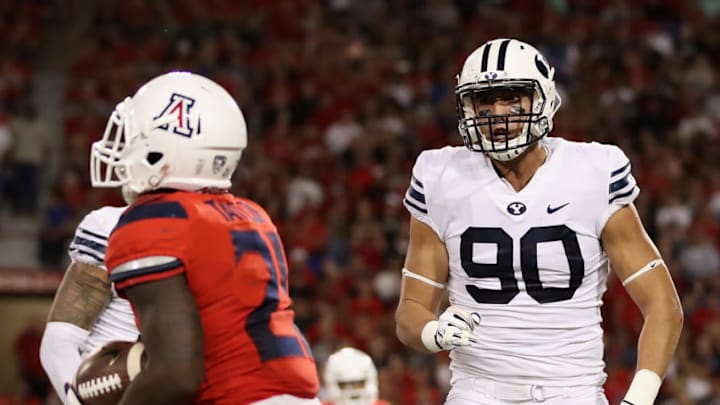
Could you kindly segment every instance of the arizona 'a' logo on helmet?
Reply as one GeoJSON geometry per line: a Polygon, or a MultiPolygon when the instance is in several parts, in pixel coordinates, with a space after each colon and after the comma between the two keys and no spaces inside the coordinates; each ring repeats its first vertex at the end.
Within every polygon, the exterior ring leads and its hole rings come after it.
{"type": "Polygon", "coordinates": [[[193,127],[190,118],[190,113],[192,108],[195,103],[195,99],[173,92],[168,103],[159,115],[155,116],[154,120],[166,121],[169,123],[159,126],[158,128],[169,131],[182,136],[191,137],[195,134],[200,132],[200,122],[198,117],[197,128],[193,127]]]}
{"type": "Polygon", "coordinates": [[[146,83],[132,96],[119,103],[109,118],[102,139],[92,144],[90,174],[93,187],[123,187],[130,192],[137,194],[160,188],[193,191],[205,188],[227,189],[232,185],[231,176],[247,143],[247,130],[244,118],[234,98],[221,86],[208,78],[188,72],[170,72],[154,78],[146,83]]]}

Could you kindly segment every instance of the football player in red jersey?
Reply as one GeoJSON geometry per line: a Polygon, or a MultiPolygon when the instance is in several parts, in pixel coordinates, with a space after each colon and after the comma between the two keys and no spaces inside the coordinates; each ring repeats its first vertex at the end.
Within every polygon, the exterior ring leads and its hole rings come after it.
{"type": "Polygon", "coordinates": [[[226,192],[247,140],[246,123],[234,99],[219,85],[205,77],[185,72],[173,72],[156,77],[118,105],[111,116],[102,139],[94,143],[91,152],[91,178],[94,187],[121,187],[130,206],[122,215],[109,240],[105,261],[118,291],[130,300],[149,359],[148,365],[126,389],[120,405],[163,404],[320,404],[316,397],[319,385],[315,362],[306,341],[295,325],[288,288],[288,269],[281,240],[269,216],[259,205],[226,192]]]}
{"type": "Polygon", "coordinates": [[[378,381],[377,370],[371,357],[363,351],[346,346],[330,355],[325,365],[324,378],[325,387],[327,392],[328,400],[324,405],[389,405],[389,402],[378,399],[378,381]]]}

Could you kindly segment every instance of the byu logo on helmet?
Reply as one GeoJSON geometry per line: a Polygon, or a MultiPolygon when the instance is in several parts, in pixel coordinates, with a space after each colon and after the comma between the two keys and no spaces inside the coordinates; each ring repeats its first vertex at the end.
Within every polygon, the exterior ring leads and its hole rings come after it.
{"type": "Polygon", "coordinates": [[[537,141],[550,133],[553,127],[552,120],[561,103],[561,98],[556,89],[554,79],[555,71],[547,62],[544,56],[532,45],[515,39],[500,38],[486,42],[468,56],[458,77],[458,83],[455,90],[458,116],[458,128],[466,147],[472,151],[485,153],[493,159],[501,161],[510,161],[520,156],[537,141]],[[478,115],[477,100],[483,100],[482,96],[495,89],[526,97],[529,107],[500,114],[478,115]],[[514,123],[519,126],[512,137],[503,136],[497,137],[493,135],[490,123],[497,125],[514,123]]]}
{"type": "Polygon", "coordinates": [[[160,114],[154,118],[155,121],[159,120],[166,123],[157,127],[167,131],[170,130],[176,134],[188,137],[192,137],[197,129],[198,135],[200,131],[200,122],[198,117],[197,128],[193,128],[190,119],[190,115],[191,109],[195,103],[195,99],[173,92],[168,103],[160,114]]]}
{"type": "Polygon", "coordinates": [[[527,209],[525,205],[521,202],[511,202],[507,207],[507,212],[511,214],[512,215],[522,215],[527,209]]]}

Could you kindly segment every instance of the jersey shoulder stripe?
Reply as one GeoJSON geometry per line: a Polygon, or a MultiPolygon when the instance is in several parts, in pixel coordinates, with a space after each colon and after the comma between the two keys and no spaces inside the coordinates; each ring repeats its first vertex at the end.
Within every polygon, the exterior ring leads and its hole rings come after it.
{"type": "Polygon", "coordinates": [[[129,266],[124,269],[122,264],[113,270],[110,275],[110,280],[117,284],[121,283],[126,280],[137,277],[152,274],[164,273],[165,272],[177,269],[183,265],[181,260],[174,258],[168,262],[136,268],[133,266],[129,266]]]}
{"type": "Polygon", "coordinates": [[[74,237],[71,241],[68,248],[70,257],[75,261],[103,268],[109,235],[116,224],[121,214],[127,207],[116,207],[106,206],[88,213],[82,220],[76,229],[74,237]]]}
{"type": "Polygon", "coordinates": [[[406,197],[403,201],[407,208],[412,208],[424,214],[427,214],[428,212],[426,208],[423,208],[418,205],[414,203],[406,197]]]}
{"type": "Polygon", "coordinates": [[[80,231],[75,237],[73,241],[73,244],[86,247],[102,255],[104,255],[107,246],[107,242],[101,242],[95,241],[85,237],[83,237],[81,228],[80,231]]]}
{"type": "MultiPolygon", "coordinates": [[[[634,194],[639,193],[639,189],[637,186],[633,186],[633,187],[626,191],[622,193],[616,194],[610,197],[609,202],[610,203],[612,203],[616,201],[633,195],[634,194]]],[[[634,197],[631,199],[634,200],[634,197]]]]}
{"type": "Polygon", "coordinates": [[[403,204],[412,217],[428,225],[440,236],[441,232],[435,222],[442,213],[439,209],[448,183],[444,179],[447,173],[454,173],[458,171],[464,171],[474,167],[478,155],[468,150],[464,147],[447,146],[439,149],[431,149],[422,151],[417,157],[414,165],[408,187],[403,199],[403,204]]]}
{"type": "Polygon", "coordinates": [[[612,171],[610,175],[611,178],[619,175],[627,171],[628,173],[630,168],[631,164],[629,160],[626,164],[612,171]]]}
{"type": "Polygon", "coordinates": [[[419,180],[413,175],[409,186],[406,193],[403,201],[407,208],[413,208],[418,211],[424,214],[428,213],[426,200],[423,183],[419,180]]]}
{"type": "Polygon", "coordinates": [[[424,187],[423,183],[420,181],[414,176],[412,176],[412,181],[415,185],[421,189],[425,188],[424,187]]]}
{"type": "Polygon", "coordinates": [[[619,190],[623,189],[629,184],[628,175],[626,175],[618,180],[611,182],[609,187],[609,191],[611,194],[619,190]]]}
{"type": "Polygon", "coordinates": [[[108,235],[101,235],[97,233],[93,232],[90,231],[80,226],[79,228],[78,226],[78,233],[82,234],[87,237],[90,237],[95,238],[99,240],[107,241],[108,239],[108,235]]]}
{"type": "Polygon", "coordinates": [[[84,235],[82,228],[79,227],[75,237],[70,244],[69,248],[71,255],[76,254],[74,255],[80,254],[88,256],[98,263],[104,262],[105,254],[107,246],[107,241],[92,240],[84,235]]]}
{"type": "Polygon", "coordinates": [[[126,211],[120,218],[116,227],[117,229],[134,222],[142,220],[155,219],[168,219],[172,218],[181,219],[188,219],[188,215],[184,207],[178,201],[169,201],[167,202],[163,202],[133,206],[126,211]]]}
{"type": "Polygon", "coordinates": [[[413,198],[415,200],[423,204],[425,204],[426,203],[425,199],[425,195],[421,192],[417,190],[411,185],[408,190],[409,196],[413,198]]]}
{"type": "Polygon", "coordinates": [[[423,213],[427,213],[426,199],[424,193],[415,188],[412,183],[408,188],[404,199],[404,203],[409,206],[423,213]]]}
{"type": "Polygon", "coordinates": [[[639,193],[639,188],[637,187],[637,183],[631,172],[631,164],[629,160],[628,162],[611,172],[608,191],[609,195],[608,203],[612,204],[614,202],[625,198],[631,196],[635,193],[639,193]]]}
{"type": "Polygon", "coordinates": [[[608,205],[616,207],[621,207],[629,204],[633,202],[640,192],[637,182],[632,173],[632,165],[630,160],[626,154],[616,145],[604,144],[594,144],[605,150],[605,166],[607,182],[607,201],[608,205]]]}
{"type": "Polygon", "coordinates": [[[82,262],[96,266],[101,266],[104,261],[104,255],[100,255],[95,252],[89,250],[84,248],[72,247],[68,250],[72,258],[83,256],[86,258],[82,262]],[[92,263],[87,263],[88,261],[87,259],[88,257],[92,259],[92,263]]]}

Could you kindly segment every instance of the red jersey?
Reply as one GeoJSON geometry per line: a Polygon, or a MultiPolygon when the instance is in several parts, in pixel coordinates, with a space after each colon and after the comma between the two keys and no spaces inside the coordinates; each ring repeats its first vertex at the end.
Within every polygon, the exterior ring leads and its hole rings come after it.
{"type": "Polygon", "coordinates": [[[199,308],[204,336],[205,379],[196,398],[196,403],[231,404],[249,403],[280,394],[289,394],[310,399],[317,395],[319,388],[316,366],[307,342],[295,325],[288,289],[288,269],[283,247],[275,226],[265,211],[256,203],[228,194],[217,195],[178,191],[143,195],[124,212],[111,236],[106,254],[106,262],[118,292],[133,285],[176,276],[184,272],[191,292],[199,308]],[[150,256],[167,256],[177,258],[174,265],[156,265],[130,271],[114,272],[118,265],[150,256]]]}

